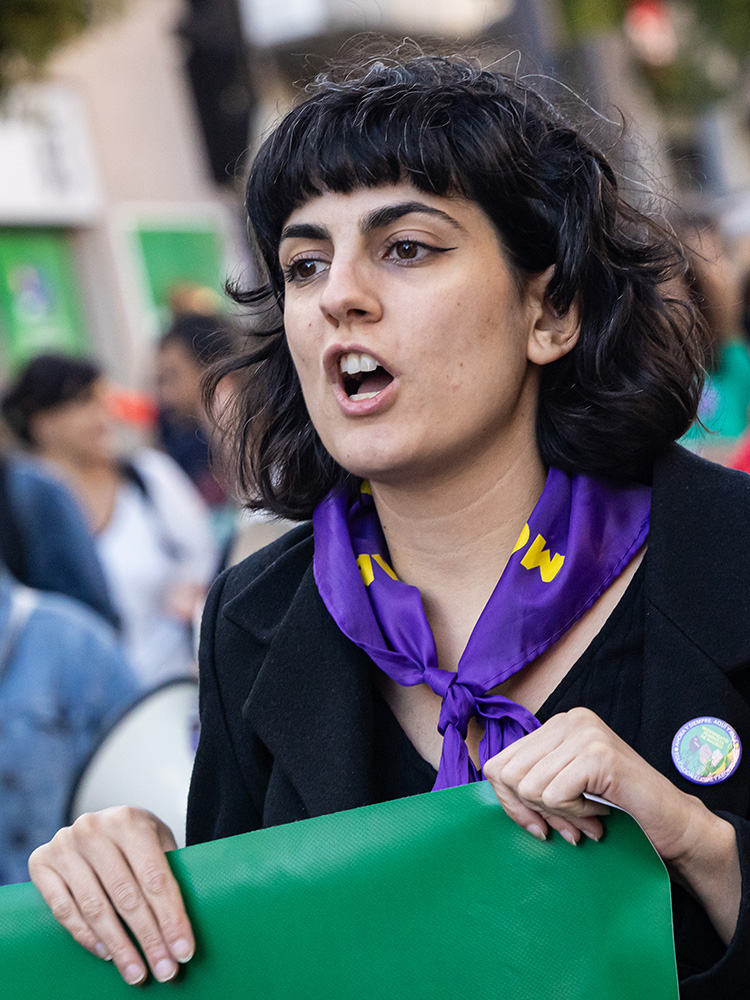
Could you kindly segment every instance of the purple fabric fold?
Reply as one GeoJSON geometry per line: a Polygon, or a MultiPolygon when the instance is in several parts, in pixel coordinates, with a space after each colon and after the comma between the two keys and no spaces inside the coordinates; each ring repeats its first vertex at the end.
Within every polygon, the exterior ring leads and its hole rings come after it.
{"type": "Polygon", "coordinates": [[[628,564],[648,536],[650,489],[640,485],[619,486],[584,475],[571,477],[557,469],[550,469],[545,487],[492,594],[471,635],[455,673],[440,669],[434,639],[417,589],[395,578],[371,493],[366,486],[351,504],[343,490],[332,491],[314,510],[314,577],[323,602],[343,633],[367,653],[380,669],[402,686],[426,683],[442,700],[438,729],[444,739],[435,790],[466,783],[482,776],[470,758],[465,740],[470,719],[476,716],[485,729],[479,748],[480,765],[540,724],[525,707],[491,691],[548,649],[588,610],[628,564]]]}

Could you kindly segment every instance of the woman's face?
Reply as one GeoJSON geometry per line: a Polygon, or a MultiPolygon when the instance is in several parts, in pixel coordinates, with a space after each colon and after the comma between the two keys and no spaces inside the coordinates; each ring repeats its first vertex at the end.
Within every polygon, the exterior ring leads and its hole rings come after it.
{"type": "Polygon", "coordinates": [[[477,204],[464,199],[426,195],[406,182],[344,194],[327,193],[309,200],[291,214],[283,231],[278,255],[286,276],[284,326],[310,416],[327,450],[345,469],[376,482],[396,484],[458,470],[470,463],[534,449],[538,370],[530,361],[529,345],[541,315],[540,296],[521,291],[504,257],[496,230],[477,204]]]}
{"type": "Polygon", "coordinates": [[[203,371],[193,355],[177,341],[168,341],[158,350],[156,381],[158,401],[160,405],[176,417],[198,419],[202,414],[201,378],[203,371]]]}
{"type": "Polygon", "coordinates": [[[109,391],[105,378],[99,378],[75,399],[36,414],[31,423],[31,433],[37,450],[44,455],[53,459],[57,458],[71,463],[84,465],[110,461],[114,454],[114,435],[108,400],[109,391]]]}

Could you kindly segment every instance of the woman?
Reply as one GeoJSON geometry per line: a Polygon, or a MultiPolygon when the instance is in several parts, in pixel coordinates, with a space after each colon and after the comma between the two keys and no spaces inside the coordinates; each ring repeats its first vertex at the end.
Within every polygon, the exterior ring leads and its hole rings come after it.
{"type": "Polygon", "coordinates": [[[690,247],[688,271],[686,275],[689,293],[709,332],[712,344],[707,363],[707,377],[698,411],[699,421],[692,426],[681,442],[692,450],[723,464],[729,464],[728,457],[747,427],[750,416],[750,351],[741,331],[742,319],[739,274],[729,246],[723,237],[717,222],[709,216],[695,216],[684,234],[684,243],[690,247]]]}
{"type": "Polygon", "coordinates": [[[73,787],[89,757],[126,708],[136,700],[140,686],[126,661],[114,630],[87,606],[62,594],[37,592],[18,583],[0,562],[0,759],[2,763],[0,786],[0,884],[26,881],[29,852],[50,838],[68,816],[68,801],[73,787]]]}
{"type": "Polygon", "coordinates": [[[87,361],[49,353],[31,360],[4,399],[4,413],[21,440],[63,478],[83,507],[96,540],[97,550],[114,603],[121,617],[123,642],[129,659],[144,687],[151,687],[173,677],[192,673],[194,668],[190,625],[215,571],[217,555],[204,506],[187,478],[168,457],[145,448],[126,463],[117,458],[106,380],[98,366],[87,361]]]}
{"type": "MultiPolygon", "coordinates": [[[[672,873],[683,996],[700,996],[743,983],[748,903],[741,903],[740,851],[747,865],[749,783],[728,751],[719,780],[708,782],[669,750],[682,724],[706,715],[748,734],[748,586],[734,547],[747,540],[748,483],[669,446],[694,418],[700,391],[701,341],[688,306],[665,298],[662,285],[683,266],[670,239],[622,201],[608,162],[532,92],[471,62],[418,56],[404,61],[376,61],[322,80],[264,143],[251,170],[246,199],[269,284],[243,297],[267,319],[269,302],[283,308],[283,324],[268,330],[237,399],[236,444],[240,477],[253,506],[312,521],[221,576],[207,602],[202,637],[202,729],[189,806],[188,841],[195,842],[472,780],[483,770],[510,817],[540,839],[553,827],[572,843],[601,836],[604,808],[583,793],[607,798],[636,816],[672,873]]],[[[122,810],[84,819],[33,855],[31,876],[64,925],[91,951],[111,956],[127,982],[141,981],[147,968],[123,931],[116,910],[134,930],[156,978],[168,979],[193,952],[192,934],[161,853],[174,841],[154,816],[122,810]]]]}
{"type": "MultiPolygon", "coordinates": [[[[220,548],[226,549],[234,533],[238,507],[229,499],[212,466],[212,453],[217,443],[204,407],[202,392],[202,377],[213,363],[235,354],[235,338],[228,319],[218,314],[181,313],[177,315],[159,342],[156,360],[157,370],[156,382],[159,405],[159,434],[163,448],[191,479],[209,508],[212,531],[220,548]]],[[[221,454],[217,464],[221,465],[221,454]]]]}
{"type": "Polygon", "coordinates": [[[113,607],[85,515],[69,490],[37,463],[20,454],[0,450],[0,559],[19,582],[30,588],[64,594],[86,604],[115,628],[119,628],[119,617],[113,607]]]}
{"type": "Polygon", "coordinates": [[[206,416],[202,396],[201,379],[212,363],[234,354],[233,339],[226,319],[218,315],[182,314],[176,317],[159,341],[156,360],[157,370],[157,392],[159,404],[159,432],[165,450],[191,479],[210,508],[221,508],[227,505],[226,494],[212,473],[206,416]]]}

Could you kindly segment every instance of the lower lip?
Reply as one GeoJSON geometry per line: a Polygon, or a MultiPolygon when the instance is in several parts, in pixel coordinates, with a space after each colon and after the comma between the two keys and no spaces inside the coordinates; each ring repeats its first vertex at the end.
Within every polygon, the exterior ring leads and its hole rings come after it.
{"type": "Polygon", "coordinates": [[[352,400],[346,393],[341,385],[336,385],[336,397],[340,407],[347,416],[366,416],[379,412],[391,402],[395,394],[396,378],[372,398],[361,400],[352,400]]]}

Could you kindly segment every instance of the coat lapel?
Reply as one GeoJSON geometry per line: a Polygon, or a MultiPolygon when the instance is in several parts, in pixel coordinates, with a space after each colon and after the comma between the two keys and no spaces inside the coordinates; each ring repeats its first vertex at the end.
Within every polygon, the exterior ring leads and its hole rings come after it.
{"type": "Polygon", "coordinates": [[[312,573],[312,540],[308,532],[224,608],[226,617],[253,635],[262,647],[260,667],[242,712],[246,724],[261,739],[293,785],[310,816],[361,806],[372,800],[372,664],[368,657],[346,639],[332,620],[319,595],[312,573]]]}
{"type": "Polygon", "coordinates": [[[647,580],[647,597],[679,629],[714,662],[729,671],[750,661],[750,478],[747,474],[720,468],[675,445],[656,466],[654,474],[647,580]]]}
{"type": "MultiPolygon", "coordinates": [[[[644,757],[685,792],[695,794],[697,788],[679,774],[671,758],[672,740],[683,724],[703,715],[721,718],[735,728],[746,750],[750,750],[750,710],[732,682],[732,671],[750,662],[750,574],[744,565],[750,554],[750,476],[721,469],[675,446],[655,468],[649,546],[646,568],[646,612],[641,724],[635,744],[644,757]]],[[[709,807],[746,815],[750,812],[750,784],[730,778],[721,783],[701,786],[700,797],[709,807]]],[[[748,758],[739,767],[750,767],[748,758]]]]}

